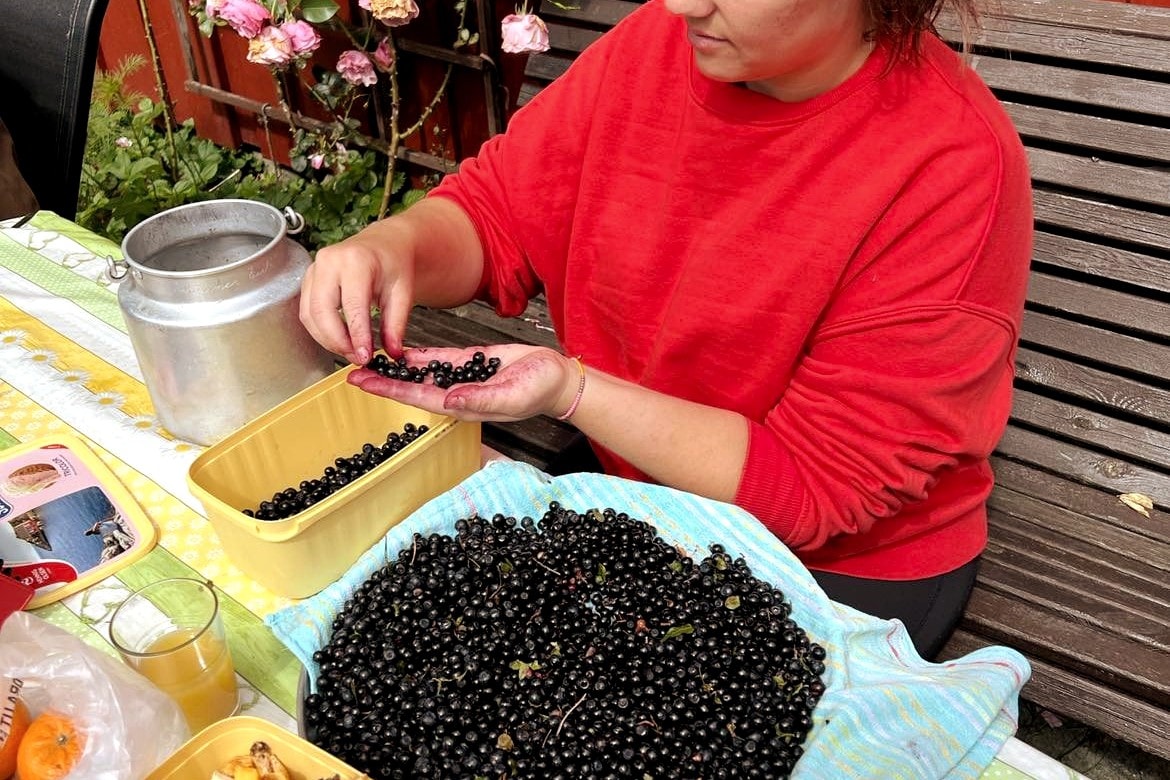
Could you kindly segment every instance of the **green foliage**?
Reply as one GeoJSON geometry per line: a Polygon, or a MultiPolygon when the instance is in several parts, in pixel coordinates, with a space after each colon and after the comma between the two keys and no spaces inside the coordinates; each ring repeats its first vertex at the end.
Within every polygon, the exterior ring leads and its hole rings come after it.
{"type": "MultiPolygon", "coordinates": [[[[168,132],[163,105],[124,89],[125,78],[143,63],[129,57],[116,70],[96,76],[88,129],[89,135],[83,169],[78,223],[117,242],[138,222],[163,210],[188,203],[219,198],[244,198],[266,202],[280,209],[290,205],[305,218],[306,230],[297,238],[311,250],[340,241],[374,221],[380,211],[385,171],[385,156],[370,150],[345,149],[335,144],[329,146],[328,164],[313,169],[303,151],[322,147],[325,139],[297,132],[292,169],[277,166],[254,150],[224,148],[198,136],[190,119],[168,132]]],[[[390,212],[396,212],[422,198],[426,191],[406,188],[406,175],[396,173],[390,212]]]]}

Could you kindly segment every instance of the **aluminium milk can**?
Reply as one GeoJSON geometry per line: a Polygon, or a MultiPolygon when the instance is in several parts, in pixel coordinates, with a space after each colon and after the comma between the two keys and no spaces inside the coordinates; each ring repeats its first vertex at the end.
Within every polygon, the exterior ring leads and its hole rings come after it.
{"type": "Polygon", "coordinates": [[[122,242],[123,261],[109,261],[111,278],[120,279],[118,299],[138,361],[160,424],[176,436],[203,445],[212,444],[279,403],[332,372],[335,358],[310,336],[298,319],[300,285],[311,259],[307,251],[287,236],[301,229],[304,220],[290,208],[283,213],[263,202],[225,198],[175,207],[148,218],[129,231],[122,242]]]}

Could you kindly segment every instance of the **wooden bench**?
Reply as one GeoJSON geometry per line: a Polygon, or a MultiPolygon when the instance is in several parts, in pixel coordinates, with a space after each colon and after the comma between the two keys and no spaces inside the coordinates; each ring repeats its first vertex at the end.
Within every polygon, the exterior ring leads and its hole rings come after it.
{"type": "MultiPolygon", "coordinates": [[[[1023,697],[1163,757],[1170,758],[1170,251],[1170,10],[1090,0],[1001,0],[985,18],[972,63],[1008,108],[1027,147],[1034,181],[1037,236],[1011,423],[993,461],[998,483],[990,503],[990,538],[975,592],[959,630],[941,655],[945,660],[990,643],[1012,646],[1030,658],[1034,672],[1023,697]],[[1125,493],[1145,494],[1156,504],[1149,518],[1118,500],[1125,493]]],[[[554,49],[529,60],[522,103],[563,71],[575,55],[639,4],[617,0],[582,0],[574,12],[542,6],[554,49]]],[[[519,340],[556,346],[539,300],[521,320],[503,321],[478,303],[453,312],[417,311],[409,336],[421,343],[469,344],[519,340]]],[[[523,424],[485,427],[485,441],[510,455],[542,466],[572,435],[572,429],[543,418],[523,424]]],[[[959,37],[953,19],[941,18],[939,30],[951,42],[959,37]]]]}

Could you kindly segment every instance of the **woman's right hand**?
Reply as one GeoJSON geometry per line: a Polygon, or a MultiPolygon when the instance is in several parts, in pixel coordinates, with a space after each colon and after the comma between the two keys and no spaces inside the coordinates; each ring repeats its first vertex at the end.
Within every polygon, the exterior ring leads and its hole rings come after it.
{"type": "Polygon", "coordinates": [[[406,324],[413,302],[414,250],[407,231],[394,224],[397,219],[393,217],[368,227],[359,233],[334,245],[321,248],[302,281],[299,316],[306,329],[321,345],[357,365],[365,365],[373,355],[374,345],[371,306],[378,306],[381,311],[381,335],[384,349],[392,356],[400,356],[406,324]]]}

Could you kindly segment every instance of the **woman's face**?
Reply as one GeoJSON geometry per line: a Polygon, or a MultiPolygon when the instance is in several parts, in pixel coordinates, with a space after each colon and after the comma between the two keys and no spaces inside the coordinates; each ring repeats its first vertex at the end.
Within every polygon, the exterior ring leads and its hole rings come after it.
{"type": "Polygon", "coordinates": [[[785,101],[804,100],[832,89],[846,79],[861,66],[873,46],[863,39],[868,22],[862,0],[665,0],[666,9],[687,21],[688,39],[694,51],[697,68],[714,81],[743,82],[757,91],[785,101]]]}

